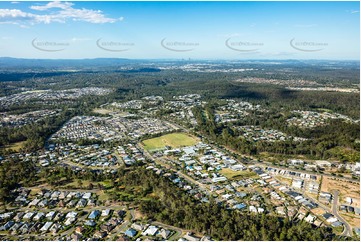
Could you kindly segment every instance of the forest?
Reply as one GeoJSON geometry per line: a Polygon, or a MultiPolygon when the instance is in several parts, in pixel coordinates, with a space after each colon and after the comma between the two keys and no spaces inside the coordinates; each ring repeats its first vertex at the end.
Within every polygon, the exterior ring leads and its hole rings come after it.
{"type": "Polygon", "coordinates": [[[111,88],[115,91],[105,96],[82,97],[75,100],[64,100],[50,104],[37,100],[8,107],[0,107],[0,112],[16,114],[47,108],[59,108],[63,110],[60,116],[17,128],[0,127],[0,147],[21,141],[26,141],[24,151],[31,151],[43,147],[49,135],[55,131],[65,122],[75,115],[90,114],[92,109],[104,103],[132,100],[151,95],[160,95],[169,101],[173,96],[194,93],[202,94],[202,100],[212,103],[203,110],[194,110],[199,124],[198,131],[220,144],[225,145],[242,153],[254,155],[264,152],[291,155],[304,155],[310,158],[325,159],[332,158],[347,162],[359,161],[359,124],[348,124],[337,120],[330,122],[327,126],[309,130],[286,126],[284,121],[289,117],[292,110],[315,110],[324,109],[346,115],[354,119],[359,119],[360,111],[359,93],[351,93],[316,91],[294,91],[278,85],[246,83],[235,85],[231,80],[243,77],[252,77],[288,79],[306,79],[315,81],[321,85],[327,83],[337,86],[353,87],[359,80],[359,65],[353,62],[342,62],[332,63],[324,62],[280,61],[276,68],[272,62],[259,63],[255,62],[208,62],[220,69],[235,68],[254,68],[258,71],[232,72],[205,72],[185,71],[179,68],[186,65],[201,63],[196,61],[180,61],[160,62],[117,60],[109,59],[88,61],[89,65],[75,61],[68,63],[79,69],[75,72],[65,72],[62,68],[66,68],[67,62],[59,62],[58,69],[56,60],[42,63],[52,67],[52,72],[31,62],[25,63],[32,71],[22,69],[17,66],[21,60],[14,59],[8,62],[0,76],[0,95],[10,95],[24,89],[32,89],[41,90],[45,89],[60,90],[85,87],[98,87],[111,88]],[[261,105],[267,111],[264,115],[253,114],[229,125],[218,125],[213,120],[204,118],[204,114],[213,115],[216,106],[223,99],[236,99],[261,105]],[[241,137],[233,125],[258,125],[264,128],[271,128],[279,130],[289,135],[309,138],[307,142],[278,142],[273,144],[262,142],[249,142],[241,137]],[[173,69],[158,69],[169,65],[177,67],[173,69]],[[336,65],[343,68],[334,68],[336,65]]]}
{"type": "MultiPolygon", "coordinates": [[[[194,230],[198,232],[207,234],[216,240],[285,240],[332,240],[337,239],[330,228],[316,228],[306,222],[297,223],[291,218],[283,218],[266,214],[256,215],[246,212],[242,212],[227,209],[211,200],[209,203],[200,203],[183,191],[180,190],[166,178],[157,176],[151,171],[141,168],[135,170],[129,171],[119,178],[119,184],[128,187],[142,187],[145,198],[138,200],[140,211],[149,218],[186,229],[194,230]],[[157,199],[149,199],[149,194],[157,194],[157,199]]],[[[337,238],[338,241],[344,238],[337,238]]]]}
{"type": "Polygon", "coordinates": [[[20,185],[35,186],[39,180],[44,179],[55,187],[59,185],[61,180],[71,182],[74,178],[88,180],[94,182],[109,179],[113,180],[112,187],[116,188],[111,199],[133,202],[147,218],[182,228],[192,230],[209,235],[216,240],[293,240],[297,241],[304,240],[344,240],[347,238],[336,236],[330,227],[317,228],[306,222],[300,222],[293,218],[285,218],[267,214],[258,215],[247,212],[242,212],[234,210],[230,210],[211,199],[209,203],[201,203],[177,187],[167,178],[157,175],[152,171],[140,166],[130,169],[119,169],[117,173],[108,175],[86,171],[78,173],[67,168],[46,169],[38,173],[32,163],[17,162],[11,162],[0,165],[0,175],[1,181],[0,202],[10,199],[10,190],[20,185]],[[124,186],[128,195],[124,197],[125,192],[116,192],[124,186]]]}

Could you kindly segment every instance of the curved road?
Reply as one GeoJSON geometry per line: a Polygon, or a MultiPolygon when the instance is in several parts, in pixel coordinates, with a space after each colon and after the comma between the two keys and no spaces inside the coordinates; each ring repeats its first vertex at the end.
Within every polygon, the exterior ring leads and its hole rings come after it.
{"type": "MultiPolygon", "coordinates": [[[[339,191],[333,191],[333,201],[332,212],[334,216],[336,216],[339,221],[343,223],[344,227],[344,229],[341,235],[344,236],[352,236],[352,228],[338,213],[338,207],[337,209],[339,191]]],[[[307,171],[303,170],[301,171],[296,169],[288,168],[271,164],[268,164],[268,162],[258,163],[251,161],[250,164],[256,164],[262,166],[267,166],[280,169],[284,169],[291,170],[296,172],[300,172],[313,175],[324,176],[333,178],[337,178],[329,174],[321,174],[317,172],[307,171]]],[[[212,142],[206,142],[209,144],[215,146],[222,151],[226,153],[231,152],[241,155],[233,150],[232,150],[227,147],[220,147],[212,142]]],[[[313,201],[327,211],[331,211],[325,206],[324,206],[314,199],[308,196],[305,197],[307,197],[311,200],[313,201]]],[[[359,182],[358,181],[351,178],[347,178],[343,177],[342,178],[336,177],[339,179],[355,182],[359,182]]],[[[190,133],[189,130],[188,130],[180,125],[176,124],[176,126],[185,131],[189,133],[190,133]]],[[[182,173],[178,171],[177,173],[180,175],[183,175],[183,178],[189,180],[187,176],[186,176],[182,173]]],[[[148,153],[147,155],[154,161],[153,157],[148,153]]],[[[142,150],[145,151],[145,149],[142,150]]],[[[304,192],[303,195],[305,195],[304,192]]]]}
{"type": "Polygon", "coordinates": [[[303,192],[299,190],[297,191],[300,192],[301,192],[304,197],[310,200],[316,204],[327,212],[332,213],[339,221],[343,223],[344,229],[341,235],[344,236],[352,236],[352,229],[351,227],[338,213],[337,205],[338,201],[338,197],[339,191],[334,191],[332,209],[329,208],[323,204],[311,197],[307,195],[303,192]]]}
{"type": "Polygon", "coordinates": [[[350,225],[338,214],[338,207],[337,209],[338,199],[339,192],[340,191],[336,190],[334,191],[333,192],[333,201],[332,212],[338,219],[338,220],[344,224],[344,230],[342,234],[344,236],[352,236],[352,229],[350,225]]]}

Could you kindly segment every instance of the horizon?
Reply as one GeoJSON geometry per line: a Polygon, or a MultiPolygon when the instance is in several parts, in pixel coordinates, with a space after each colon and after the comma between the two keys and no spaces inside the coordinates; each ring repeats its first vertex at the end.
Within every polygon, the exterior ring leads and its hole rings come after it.
{"type": "Polygon", "coordinates": [[[0,55],[5,57],[31,59],[81,59],[114,58],[153,60],[165,59],[220,60],[343,60],[360,60],[360,43],[359,2],[76,2],[68,1],[38,2],[34,1],[18,2],[0,2],[0,55]]]}
{"type": "Polygon", "coordinates": [[[29,60],[44,60],[55,61],[60,60],[58,61],[65,60],[80,60],[78,61],[85,60],[100,60],[104,59],[123,60],[138,60],[143,61],[141,60],[148,61],[330,61],[345,62],[349,61],[356,62],[360,62],[360,59],[294,59],[290,58],[280,59],[261,58],[249,59],[232,59],[212,58],[214,59],[208,58],[209,59],[203,58],[193,58],[189,59],[185,58],[135,58],[111,57],[105,57],[83,58],[28,58],[16,57],[4,56],[0,56],[0,59],[4,59],[29,60]]]}

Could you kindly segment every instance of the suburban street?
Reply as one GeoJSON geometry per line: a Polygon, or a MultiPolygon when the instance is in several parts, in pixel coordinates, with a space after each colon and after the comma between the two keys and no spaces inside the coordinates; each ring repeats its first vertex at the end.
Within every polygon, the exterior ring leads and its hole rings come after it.
{"type": "Polygon", "coordinates": [[[338,190],[334,190],[333,193],[332,214],[333,213],[344,225],[344,230],[342,234],[344,236],[352,236],[352,229],[350,225],[338,214],[338,198],[339,192],[338,190]]]}
{"type": "MultiPolygon", "coordinates": [[[[298,191],[304,194],[302,195],[311,201],[319,205],[323,209],[328,212],[332,213],[339,221],[343,223],[344,230],[341,235],[344,236],[352,236],[352,228],[349,223],[346,222],[338,213],[338,200],[339,190],[334,190],[333,193],[333,198],[332,209],[324,205],[317,200],[309,196],[302,191],[298,191]]],[[[300,172],[312,175],[322,176],[334,178],[334,176],[327,174],[321,174],[317,172],[308,171],[302,170],[302,171],[295,169],[272,164],[268,162],[258,163],[251,161],[249,164],[258,165],[264,168],[269,167],[281,169],[285,169],[296,172],[300,172]]],[[[179,171],[176,173],[194,184],[196,184],[203,188],[201,183],[198,182],[179,171]]],[[[218,145],[212,144],[212,145],[226,153],[237,153],[236,151],[232,150],[227,147],[219,147],[218,145]]],[[[183,130],[188,133],[190,133],[190,130],[178,124],[177,125],[178,128],[183,130]]],[[[343,177],[337,179],[341,179],[354,182],[356,180],[349,178],[343,177]]],[[[167,163],[162,159],[161,165],[170,166],[164,163],[167,163]]],[[[150,158],[151,155],[143,149],[150,158]]],[[[247,158],[254,159],[252,156],[247,158]]]]}

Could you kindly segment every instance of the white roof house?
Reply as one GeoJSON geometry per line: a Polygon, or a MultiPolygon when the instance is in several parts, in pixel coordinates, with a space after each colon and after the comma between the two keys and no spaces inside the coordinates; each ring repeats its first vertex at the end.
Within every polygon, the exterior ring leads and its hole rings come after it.
{"type": "Polygon", "coordinates": [[[53,222],[46,222],[42,228],[39,230],[44,232],[48,231],[51,226],[52,226],[53,222]]]}
{"type": "Polygon", "coordinates": [[[142,234],[142,235],[146,235],[144,236],[149,235],[154,236],[157,232],[159,228],[155,226],[149,226],[142,234]]]}
{"type": "Polygon", "coordinates": [[[82,197],[84,199],[90,199],[92,194],[89,192],[85,193],[84,194],[82,197]]]}

